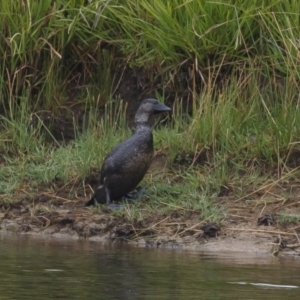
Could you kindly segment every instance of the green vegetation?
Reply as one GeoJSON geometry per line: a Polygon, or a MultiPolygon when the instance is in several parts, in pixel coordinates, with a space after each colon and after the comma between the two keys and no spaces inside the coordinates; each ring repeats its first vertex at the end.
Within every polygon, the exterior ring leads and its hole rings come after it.
{"type": "Polygon", "coordinates": [[[82,196],[92,193],[86,186],[79,196],[87,176],[98,170],[105,155],[111,148],[130,134],[125,118],[126,105],[122,101],[134,96],[149,94],[173,104],[173,114],[163,124],[156,124],[155,137],[156,149],[167,158],[167,170],[158,179],[150,174],[143,183],[149,188],[144,201],[131,205],[123,213],[130,219],[141,219],[154,212],[164,214],[174,210],[199,212],[200,219],[219,221],[226,215],[226,210],[213,201],[224,189],[229,191],[235,200],[246,200],[254,205],[272,202],[268,200],[276,188],[286,186],[277,193],[286,200],[292,198],[288,183],[299,184],[298,158],[300,154],[299,135],[300,124],[299,101],[299,46],[300,11],[298,1],[208,1],[150,0],[108,1],[13,1],[1,0],[1,12],[0,25],[2,40],[0,48],[1,63],[0,74],[0,109],[2,113],[0,117],[0,203],[14,203],[28,197],[33,200],[35,194],[44,190],[55,192],[64,187],[68,198],[88,199],[82,196]],[[43,113],[59,114],[66,111],[63,117],[72,121],[74,140],[59,139],[52,129],[56,119],[48,124],[43,113]],[[84,117],[81,123],[72,109],[77,104],[84,117]],[[122,92],[122,82],[125,82],[126,92],[122,92]],[[255,191],[263,191],[263,196],[257,196],[255,191]]]}
{"type": "Polygon", "coordinates": [[[279,216],[279,221],[284,224],[292,224],[299,223],[300,221],[300,217],[299,213],[295,214],[286,211],[282,211],[279,216]]]}
{"type": "Polygon", "coordinates": [[[17,104],[21,101],[28,101],[32,108],[48,109],[64,104],[68,97],[76,95],[78,91],[101,95],[101,102],[106,102],[114,92],[124,73],[125,68],[142,68],[144,78],[154,81],[160,79],[162,92],[171,88],[180,81],[182,86],[175,91],[180,95],[180,88],[198,90],[201,84],[212,90],[215,85],[234,74],[238,77],[244,76],[245,81],[255,71],[261,84],[266,81],[275,84],[276,75],[285,80],[290,84],[296,84],[298,77],[298,56],[299,44],[298,40],[299,18],[297,1],[279,2],[272,0],[262,2],[256,1],[205,1],[149,1],[143,0],[115,1],[54,1],[46,0],[41,3],[36,1],[12,2],[2,0],[0,26],[3,42],[0,49],[1,61],[0,75],[1,81],[1,103],[11,112],[17,110],[17,104]]]}

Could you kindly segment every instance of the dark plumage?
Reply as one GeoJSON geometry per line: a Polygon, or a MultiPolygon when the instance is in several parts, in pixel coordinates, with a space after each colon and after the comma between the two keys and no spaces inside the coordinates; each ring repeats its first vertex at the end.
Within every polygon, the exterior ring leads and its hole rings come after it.
{"type": "Polygon", "coordinates": [[[136,126],[134,134],[129,138],[118,145],[109,153],[105,159],[101,169],[99,182],[94,194],[90,201],[86,203],[86,207],[97,203],[109,205],[113,200],[119,200],[133,190],[143,178],[147,171],[151,163],[154,154],[153,137],[151,127],[148,121],[151,115],[160,113],[172,110],[155,99],[145,99],[140,105],[135,116],[135,124],[136,126]]]}

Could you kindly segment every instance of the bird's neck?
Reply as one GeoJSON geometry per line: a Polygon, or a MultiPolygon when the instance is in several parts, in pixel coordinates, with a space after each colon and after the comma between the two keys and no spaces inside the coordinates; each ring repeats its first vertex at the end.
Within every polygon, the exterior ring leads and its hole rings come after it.
{"type": "Polygon", "coordinates": [[[142,132],[150,131],[150,132],[152,131],[149,122],[136,122],[135,125],[135,133],[142,132]]]}
{"type": "Polygon", "coordinates": [[[137,113],[136,117],[135,115],[135,122],[137,127],[138,125],[139,124],[143,124],[147,125],[148,124],[149,118],[150,117],[149,113],[137,113]]]}

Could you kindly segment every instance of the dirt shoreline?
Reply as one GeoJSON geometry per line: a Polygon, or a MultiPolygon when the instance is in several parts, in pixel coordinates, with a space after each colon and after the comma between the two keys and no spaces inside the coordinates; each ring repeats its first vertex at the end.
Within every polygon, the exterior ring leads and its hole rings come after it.
{"type": "MultiPolygon", "coordinates": [[[[96,242],[124,242],[141,247],[159,247],[217,253],[228,252],[238,252],[247,254],[280,255],[300,256],[300,245],[296,233],[290,228],[283,228],[277,224],[266,226],[257,224],[257,214],[251,210],[251,218],[245,217],[241,220],[228,216],[217,231],[215,236],[210,237],[212,231],[203,228],[204,223],[198,221],[196,214],[188,219],[184,219],[177,216],[166,216],[142,222],[132,223],[112,217],[109,211],[90,210],[83,207],[83,202],[79,201],[56,206],[49,212],[32,213],[33,209],[32,204],[24,204],[4,211],[4,207],[0,208],[0,235],[31,236],[42,238],[71,239],[84,239],[96,242]]],[[[216,230],[215,224],[205,224],[209,226],[216,230]]]]}

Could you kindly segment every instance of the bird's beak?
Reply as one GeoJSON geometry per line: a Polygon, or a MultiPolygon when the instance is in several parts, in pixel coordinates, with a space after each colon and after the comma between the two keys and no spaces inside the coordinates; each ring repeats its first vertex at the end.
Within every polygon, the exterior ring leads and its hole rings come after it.
{"type": "Polygon", "coordinates": [[[171,108],[170,108],[165,105],[161,103],[159,103],[155,105],[154,112],[156,114],[164,112],[171,111],[171,108]]]}

